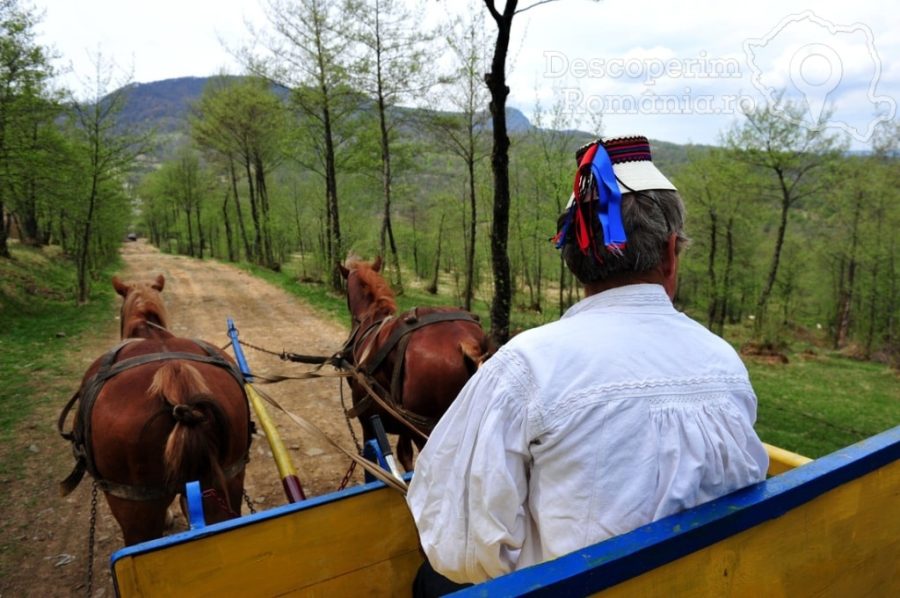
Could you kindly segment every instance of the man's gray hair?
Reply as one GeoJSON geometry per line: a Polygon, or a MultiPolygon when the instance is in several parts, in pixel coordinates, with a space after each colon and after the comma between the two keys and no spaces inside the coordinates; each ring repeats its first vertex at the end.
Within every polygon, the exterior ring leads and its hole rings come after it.
{"type": "MultiPolygon", "coordinates": [[[[662,253],[670,235],[675,233],[677,237],[676,251],[680,250],[689,241],[683,232],[685,214],[683,201],[678,193],[672,190],[647,190],[622,194],[622,219],[627,238],[626,248],[619,254],[608,251],[599,241],[603,237],[599,222],[594,218],[595,237],[598,241],[597,251],[603,261],[598,261],[590,249],[587,255],[583,254],[575,242],[574,231],[568,235],[566,243],[562,248],[562,257],[576,278],[583,284],[600,281],[622,274],[637,274],[651,271],[659,265],[662,253]]],[[[560,217],[560,222],[565,218],[565,214],[560,217]]]]}

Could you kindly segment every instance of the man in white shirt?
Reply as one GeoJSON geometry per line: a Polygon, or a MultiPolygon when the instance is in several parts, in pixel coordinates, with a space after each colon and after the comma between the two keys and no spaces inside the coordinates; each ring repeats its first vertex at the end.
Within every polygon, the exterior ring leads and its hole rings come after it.
{"type": "Polygon", "coordinates": [[[435,586],[432,568],[456,583],[479,582],[555,558],[765,479],[768,455],[753,429],[757,402],[744,365],[730,345],[672,307],[685,222],[683,204],[673,185],[652,164],[648,140],[640,136],[597,141],[579,150],[573,197],[560,223],[557,243],[569,268],[584,286],[586,298],[571,307],[560,320],[519,334],[503,347],[471,379],[439,423],[419,456],[408,499],[428,561],[416,582],[416,593],[451,591],[453,583],[435,586]]]}

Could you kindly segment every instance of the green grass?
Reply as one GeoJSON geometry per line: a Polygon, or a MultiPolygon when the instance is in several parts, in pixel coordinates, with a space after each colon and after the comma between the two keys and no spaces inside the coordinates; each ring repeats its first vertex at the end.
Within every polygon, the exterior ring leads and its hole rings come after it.
{"type": "MultiPolygon", "coordinates": [[[[75,269],[73,264],[60,255],[56,248],[34,249],[11,245],[13,260],[0,259],[0,437],[6,439],[17,424],[28,416],[37,405],[50,401],[62,405],[77,386],[78,378],[73,378],[69,363],[70,351],[78,349],[77,337],[80,333],[100,327],[107,329],[114,325],[111,316],[114,293],[109,284],[94,283],[91,301],[81,307],[75,303],[75,269]]],[[[100,278],[107,281],[111,268],[100,278]]]]}
{"type": "Polygon", "coordinates": [[[318,283],[298,283],[292,269],[288,265],[279,273],[263,267],[247,263],[232,264],[239,267],[303,300],[321,315],[341,324],[348,324],[349,320],[347,309],[346,300],[343,295],[332,291],[326,284],[318,283]]]}
{"type": "Polygon", "coordinates": [[[885,365],[859,361],[833,354],[814,355],[792,354],[788,364],[767,364],[745,358],[759,401],[757,431],[764,441],[812,458],[816,458],[900,424],[900,379],[897,372],[885,365]]]}
{"type": "MultiPolygon", "coordinates": [[[[275,272],[266,268],[246,263],[235,264],[235,265],[307,302],[311,307],[324,316],[338,323],[349,326],[349,314],[345,295],[331,290],[327,284],[319,283],[299,282],[295,265],[290,263],[283,266],[281,272],[275,272]]],[[[403,293],[397,296],[398,311],[403,312],[415,307],[452,306],[458,304],[454,298],[441,294],[431,295],[417,285],[407,284],[403,293]]],[[[485,329],[489,329],[489,305],[485,302],[476,300],[473,304],[473,312],[481,317],[485,329]]]]}

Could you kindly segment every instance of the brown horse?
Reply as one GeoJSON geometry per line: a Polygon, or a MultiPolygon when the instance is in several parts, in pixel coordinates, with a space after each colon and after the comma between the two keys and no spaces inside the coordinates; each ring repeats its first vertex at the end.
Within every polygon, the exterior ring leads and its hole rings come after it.
{"type": "MultiPolygon", "coordinates": [[[[403,418],[425,434],[429,433],[467,381],[491,352],[491,343],[475,317],[467,312],[452,308],[418,308],[398,316],[394,293],[379,273],[382,263],[380,256],[371,264],[350,257],[340,269],[347,282],[347,300],[353,323],[353,330],[343,353],[344,358],[376,382],[377,389],[403,418]]],[[[412,469],[413,461],[412,440],[421,449],[424,444],[424,437],[413,432],[369,397],[365,389],[352,378],[348,378],[353,395],[354,409],[359,418],[366,440],[376,438],[369,419],[373,413],[380,416],[388,433],[397,434],[397,459],[407,471],[412,469]]]]}
{"type": "Polygon", "coordinates": [[[207,522],[215,522],[238,516],[250,439],[249,411],[241,377],[230,358],[207,343],[177,337],[167,330],[168,318],[160,294],[166,281],[160,274],[153,283],[127,284],[113,277],[113,286],[124,299],[121,314],[121,336],[127,340],[92,364],[83,379],[72,437],[80,464],[63,486],[63,492],[71,491],[84,469],[91,473],[105,493],[109,506],[120,526],[127,546],[163,535],[168,507],[187,481],[199,480],[204,491],[204,510],[207,522]]]}

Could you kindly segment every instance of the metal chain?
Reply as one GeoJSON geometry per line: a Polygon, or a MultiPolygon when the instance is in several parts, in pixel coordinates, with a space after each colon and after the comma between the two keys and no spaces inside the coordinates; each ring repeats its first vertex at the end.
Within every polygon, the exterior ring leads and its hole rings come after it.
{"type": "Polygon", "coordinates": [[[346,473],[343,478],[338,489],[339,491],[345,489],[352,475],[355,470],[357,463],[356,461],[351,461],[351,465],[346,473]]]}
{"type": "Polygon", "coordinates": [[[255,350],[271,355],[278,357],[282,360],[285,353],[284,351],[280,352],[275,352],[253,344],[241,338],[240,345],[246,347],[248,347],[255,350]]]}
{"type": "Polygon", "coordinates": [[[94,553],[95,535],[97,508],[97,502],[98,484],[94,480],[92,486],[91,509],[88,544],[87,567],[87,581],[86,586],[87,590],[86,594],[89,598],[92,596],[93,582],[93,569],[94,553]]]}
{"type": "Polygon", "coordinates": [[[227,514],[233,517],[239,517],[239,514],[235,512],[227,503],[222,495],[214,488],[209,488],[202,492],[202,498],[211,498],[215,500],[222,511],[227,514]]]}
{"type": "Polygon", "coordinates": [[[242,492],[243,492],[243,497],[247,505],[250,514],[255,514],[256,510],[250,497],[245,487],[242,492]]]}

